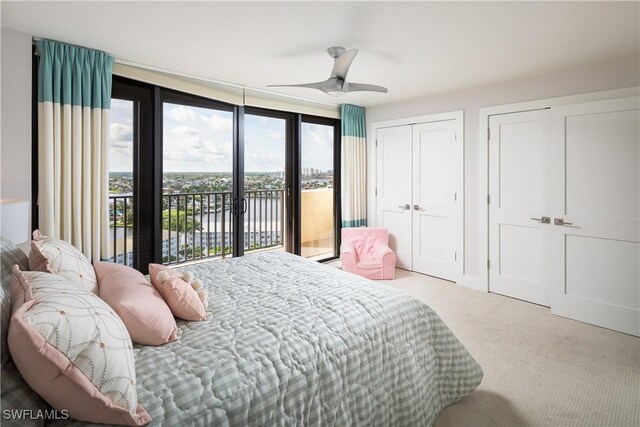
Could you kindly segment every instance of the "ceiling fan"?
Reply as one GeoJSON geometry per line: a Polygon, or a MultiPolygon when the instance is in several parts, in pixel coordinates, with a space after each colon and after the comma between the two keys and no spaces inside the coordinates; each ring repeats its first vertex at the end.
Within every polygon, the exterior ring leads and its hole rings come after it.
{"type": "Polygon", "coordinates": [[[380,92],[384,93],[389,92],[387,88],[377,85],[358,83],[350,83],[346,81],[346,77],[351,64],[358,52],[358,49],[353,49],[347,50],[342,47],[330,47],[327,52],[334,60],[334,66],[331,75],[327,80],[319,82],[287,85],[268,85],[268,87],[297,87],[310,88],[320,90],[330,95],[339,96],[349,92],[364,91],[380,92]]]}

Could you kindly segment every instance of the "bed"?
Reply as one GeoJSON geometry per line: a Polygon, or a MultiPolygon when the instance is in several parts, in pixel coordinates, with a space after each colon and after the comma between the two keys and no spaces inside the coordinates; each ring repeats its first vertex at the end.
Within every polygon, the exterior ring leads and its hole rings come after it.
{"type": "MultiPolygon", "coordinates": [[[[473,391],[482,379],[482,369],[431,308],[398,290],[300,257],[281,252],[270,252],[176,268],[181,271],[189,271],[202,280],[209,293],[208,320],[201,322],[179,322],[178,341],[158,347],[134,346],[139,402],[153,418],[150,425],[237,426],[290,425],[354,426],[431,425],[442,409],[473,391]]],[[[3,404],[12,399],[7,395],[3,380],[3,404]]],[[[26,392],[13,384],[11,394],[26,392]]]]}

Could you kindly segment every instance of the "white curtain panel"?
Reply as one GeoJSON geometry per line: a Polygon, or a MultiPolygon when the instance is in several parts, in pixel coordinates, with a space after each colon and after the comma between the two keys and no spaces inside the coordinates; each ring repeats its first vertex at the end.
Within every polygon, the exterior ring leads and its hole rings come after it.
{"type": "Polygon", "coordinates": [[[341,174],[342,214],[342,227],[358,227],[367,225],[366,172],[366,135],[365,108],[343,103],[341,111],[341,174]]]}
{"type": "Polygon", "coordinates": [[[43,235],[60,238],[74,245],[90,259],[109,259],[108,162],[110,110],[113,57],[103,53],[47,40],[38,40],[36,44],[39,57],[38,72],[38,189],[39,229],[43,235]]]}

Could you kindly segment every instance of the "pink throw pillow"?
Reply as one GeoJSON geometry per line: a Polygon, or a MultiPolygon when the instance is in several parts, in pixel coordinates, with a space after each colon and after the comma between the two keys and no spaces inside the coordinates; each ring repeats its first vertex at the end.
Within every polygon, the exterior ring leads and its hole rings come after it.
{"type": "Polygon", "coordinates": [[[190,321],[199,321],[206,320],[206,315],[205,306],[198,293],[192,286],[192,285],[183,279],[181,274],[165,266],[158,264],[149,264],[149,276],[153,285],[163,297],[170,308],[175,317],[190,321]],[[161,277],[167,275],[166,280],[158,280],[158,273],[167,272],[160,275],[161,277]]]}
{"type": "Polygon", "coordinates": [[[144,408],[137,403],[137,395],[135,365],[131,339],[122,321],[104,301],[90,291],[79,289],[76,284],[58,275],[42,272],[22,272],[14,265],[12,294],[20,296],[14,303],[14,312],[9,326],[8,341],[10,353],[18,370],[32,389],[57,410],[67,410],[71,417],[79,420],[100,423],[139,426],[149,423],[151,418],[144,408]]]}
{"type": "Polygon", "coordinates": [[[115,310],[125,324],[133,342],[145,345],[160,345],[177,340],[177,326],[171,311],[159,293],[140,272],[128,266],[107,262],[94,261],[93,263],[98,283],[99,295],[109,306],[115,310]]]}

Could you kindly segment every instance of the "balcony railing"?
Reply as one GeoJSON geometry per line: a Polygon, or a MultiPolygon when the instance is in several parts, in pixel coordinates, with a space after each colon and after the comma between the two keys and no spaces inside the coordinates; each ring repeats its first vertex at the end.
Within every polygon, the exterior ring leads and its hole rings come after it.
{"type": "MultiPolygon", "coordinates": [[[[229,256],[233,251],[233,198],[231,192],[163,194],[162,207],[162,263],[171,264],[208,258],[229,256]]],[[[282,246],[284,234],[284,190],[258,190],[245,192],[246,202],[244,220],[244,251],[249,251],[282,246]]],[[[133,195],[114,195],[109,197],[110,221],[112,237],[112,260],[117,263],[133,265],[133,195]]]]}

